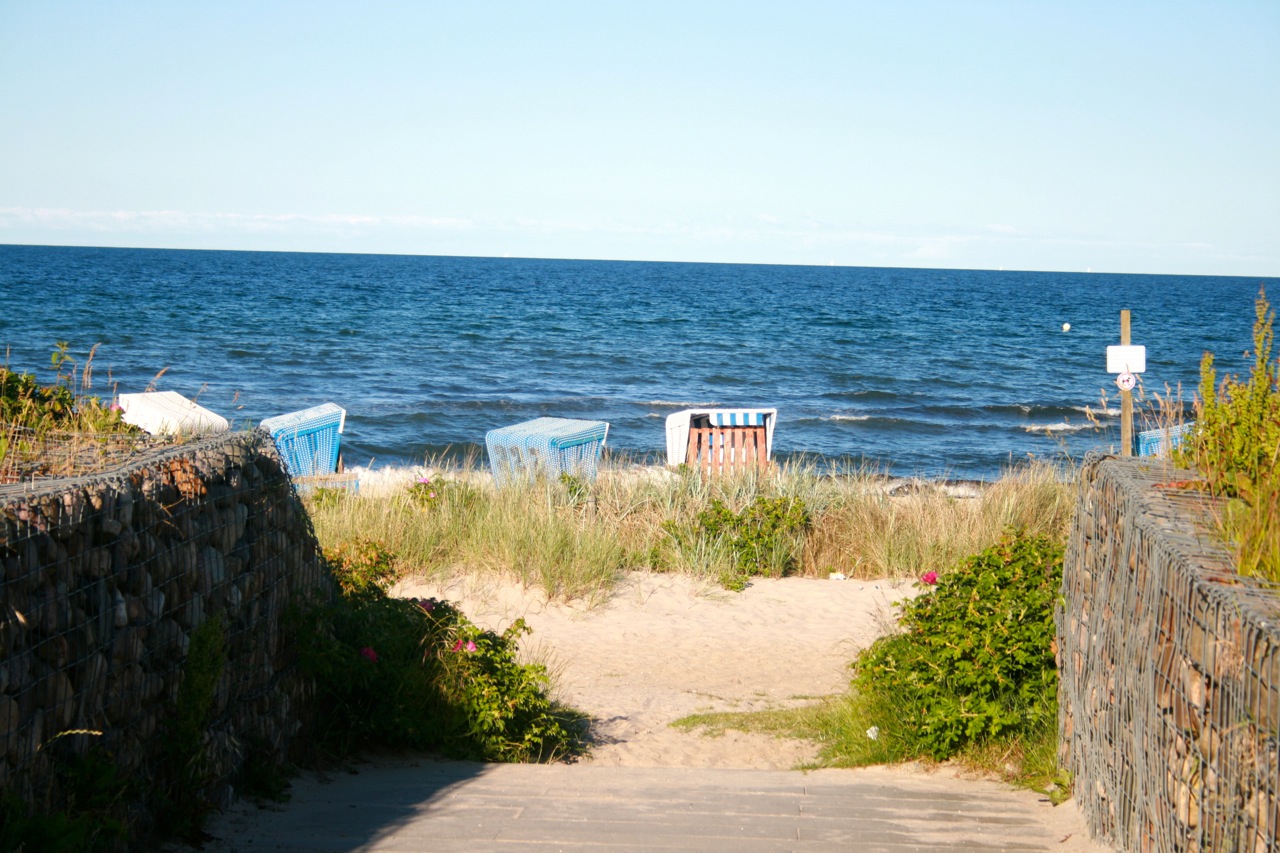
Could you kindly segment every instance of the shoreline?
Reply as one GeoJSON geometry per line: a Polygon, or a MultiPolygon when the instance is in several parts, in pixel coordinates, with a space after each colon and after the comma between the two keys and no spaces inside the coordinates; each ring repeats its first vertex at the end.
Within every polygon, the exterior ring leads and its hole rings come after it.
{"type": "MultiPolygon", "coordinates": [[[[393,465],[369,467],[360,466],[350,467],[340,473],[304,478],[307,485],[345,487],[354,479],[358,482],[357,493],[367,497],[381,497],[408,486],[422,478],[437,478],[462,479],[492,487],[493,475],[488,466],[458,467],[424,464],[407,466],[393,465]]],[[[922,477],[899,477],[882,474],[840,474],[822,473],[814,476],[852,481],[859,480],[865,482],[871,491],[891,498],[905,497],[927,492],[937,492],[954,499],[978,499],[997,480],[937,479],[922,477]]],[[[601,465],[596,481],[614,479],[644,479],[668,481],[681,475],[664,465],[631,463],[620,467],[606,463],[601,465]]],[[[769,472],[786,476],[790,466],[773,464],[769,472]]],[[[1004,476],[1017,470],[1011,468],[1004,476]]]]}

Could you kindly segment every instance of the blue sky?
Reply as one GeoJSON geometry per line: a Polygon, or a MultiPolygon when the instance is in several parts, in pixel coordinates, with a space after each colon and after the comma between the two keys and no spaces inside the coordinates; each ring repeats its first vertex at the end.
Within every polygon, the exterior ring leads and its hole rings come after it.
{"type": "Polygon", "coordinates": [[[985,2],[425,2],[0,2],[0,243],[18,243],[466,255],[1248,275],[1280,275],[1280,2],[985,2]]]}

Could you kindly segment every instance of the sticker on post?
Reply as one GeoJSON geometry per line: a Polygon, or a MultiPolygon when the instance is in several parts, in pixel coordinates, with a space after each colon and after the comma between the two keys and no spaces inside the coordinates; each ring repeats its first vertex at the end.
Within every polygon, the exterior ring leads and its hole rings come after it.
{"type": "Polygon", "coordinates": [[[1122,391],[1130,391],[1136,386],[1136,378],[1134,374],[1126,371],[1119,374],[1116,379],[1116,384],[1122,391]]]}

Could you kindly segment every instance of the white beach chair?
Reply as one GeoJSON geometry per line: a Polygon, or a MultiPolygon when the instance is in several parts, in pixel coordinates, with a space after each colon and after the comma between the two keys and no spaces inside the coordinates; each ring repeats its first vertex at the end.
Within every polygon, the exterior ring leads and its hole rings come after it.
{"type": "Polygon", "coordinates": [[[771,461],[774,430],[777,418],[777,408],[755,408],[727,409],[687,409],[669,415],[666,421],[667,462],[672,468],[683,464],[700,469],[709,474],[767,468],[771,461]]]}
{"type": "Polygon", "coordinates": [[[221,416],[172,391],[123,394],[118,395],[118,403],[122,410],[122,420],[153,435],[221,433],[229,430],[229,422],[221,416]]]}

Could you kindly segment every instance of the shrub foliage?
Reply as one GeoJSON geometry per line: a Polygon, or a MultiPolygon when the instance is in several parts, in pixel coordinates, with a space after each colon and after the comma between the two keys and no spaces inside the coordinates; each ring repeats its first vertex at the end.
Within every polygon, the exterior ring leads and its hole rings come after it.
{"type": "Polygon", "coordinates": [[[1054,604],[1061,584],[1062,546],[1046,538],[1012,534],[942,576],[923,594],[905,604],[899,622],[903,632],[879,639],[853,663],[855,697],[870,724],[868,740],[877,741],[886,761],[922,756],[943,760],[967,745],[998,736],[1016,736],[1055,724],[1057,676],[1054,654],[1054,604]]]}
{"type": "Polygon", "coordinates": [[[1211,491],[1231,499],[1224,520],[1224,533],[1237,549],[1237,565],[1241,574],[1258,575],[1280,583],[1280,475],[1276,474],[1280,461],[1280,358],[1272,360],[1274,314],[1266,298],[1265,291],[1261,289],[1256,304],[1253,331],[1253,369],[1247,380],[1228,374],[1219,381],[1211,352],[1203,356],[1195,427],[1180,449],[1180,462],[1194,466],[1207,481],[1211,491]]]}
{"type": "Polygon", "coordinates": [[[50,385],[41,384],[33,374],[14,372],[0,365],[0,422],[27,428],[38,434],[56,430],[85,433],[138,432],[135,428],[123,422],[120,412],[91,394],[93,351],[88,356],[82,369],[69,352],[69,344],[60,341],[51,355],[51,365],[55,372],[55,381],[50,385]]]}
{"type": "Polygon", "coordinates": [[[738,590],[744,588],[749,577],[759,575],[779,577],[794,573],[812,520],[803,500],[793,497],[769,497],[758,495],[738,512],[732,511],[720,498],[713,498],[708,506],[697,514],[696,525],[691,529],[672,520],[663,521],[662,527],[678,548],[691,549],[722,548],[728,550],[733,568],[723,573],[719,581],[728,588],[738,590]]]}
{"type": "Polygon", "coordinates": [[[315,680],[319,707],[328,709],[319,731],[321,744],[339,755],[362,745],[442,751],[453,757],[501,761],[549,760],[581,750],[581,715],[557,705],[547,695],[548,677],[544,666],[517,660],[517,640],[529,630],[520,619],[502,633],[482,630],[446,601],[397,599],[385,593],[395,578],[394,555],[376,542],[362,541],[341,545],[326,553],[342,592],[332,605],[308,613],[301,633],[303,670],[315,680]]]}

